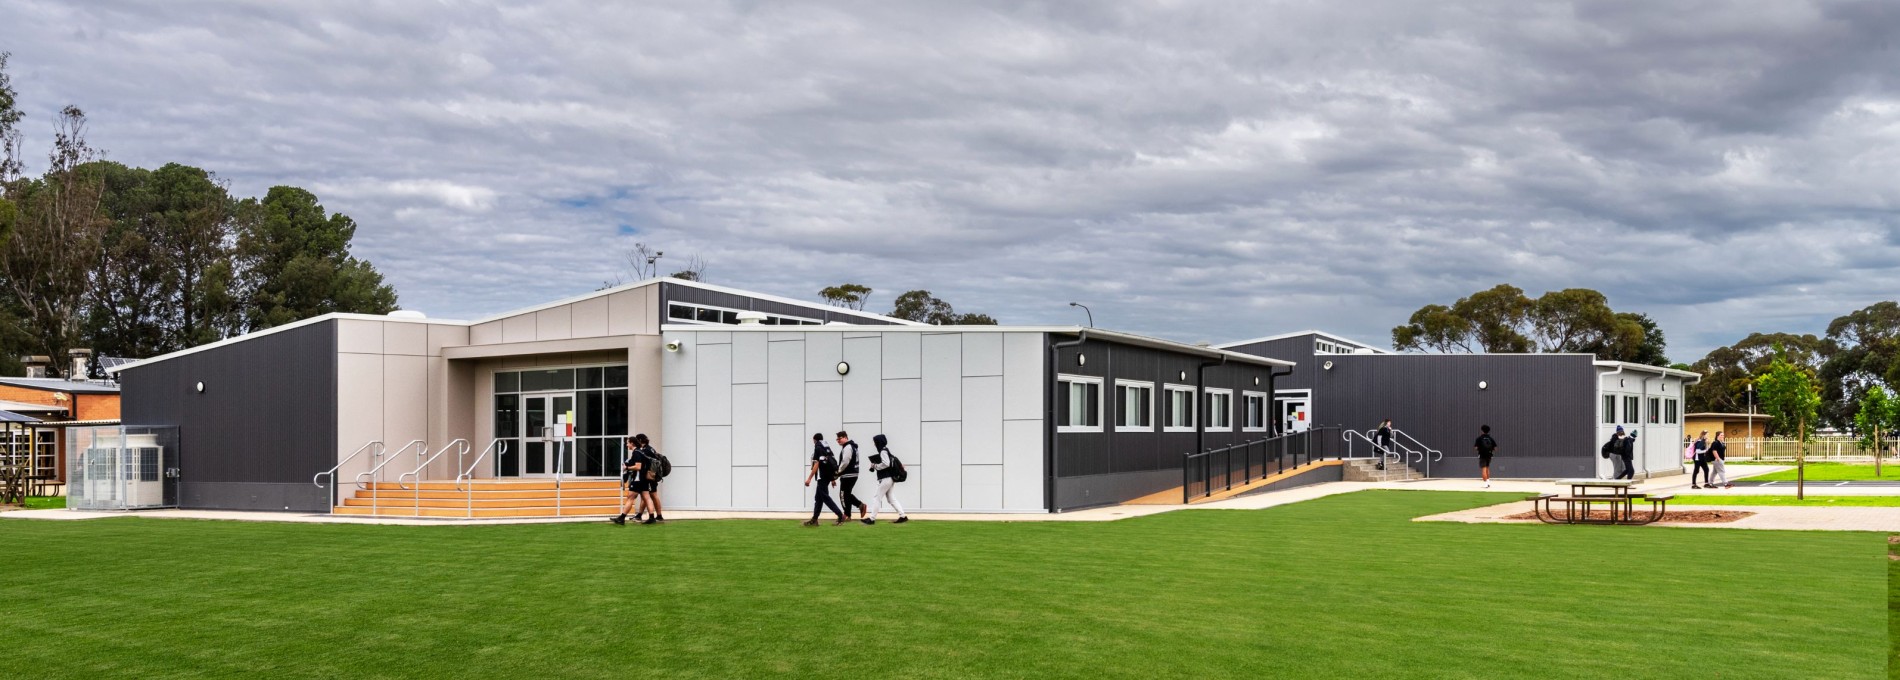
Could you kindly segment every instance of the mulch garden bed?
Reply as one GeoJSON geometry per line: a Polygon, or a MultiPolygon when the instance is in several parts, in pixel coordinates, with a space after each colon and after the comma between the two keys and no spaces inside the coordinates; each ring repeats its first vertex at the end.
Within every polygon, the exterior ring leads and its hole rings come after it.
{"type": "MultiPolygon", "coordinates": [[[[1722,523],[1731,522],[1754,515],[1754,512],[1729,510],[1701,510],[1689,511],[1669,510],[1660,521],[1666,523],[1722,523]]],[[[1531,511],[1507,516],[1500,518],[1507,520],[1538,520],[1537,515],[1531,511]]],[[[1610,517],[1608,510],[1595,510],[1590,512],[1590,519],[1600,521],[1608,521],[1610,517]]],[[[1645,512],[1639,509],[1639,516],[1645,512]]]]}

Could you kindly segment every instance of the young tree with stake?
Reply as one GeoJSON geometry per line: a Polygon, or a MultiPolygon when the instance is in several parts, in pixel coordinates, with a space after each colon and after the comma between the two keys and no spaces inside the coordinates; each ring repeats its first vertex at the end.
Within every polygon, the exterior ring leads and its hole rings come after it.
{"type": "Polygon", "coordinates": [[[1819,387],[1812,375],[1794,364],[1783,349],[1778,346],[1776,358],[1758,379],[1757,383],[1763,409],[1776,420],[1781,428],[1790,428],[1798,440],[1797,457],[1797,499],[1805,499],[1805,461],[1806,443],[1815,426],[1821,399],[1819,387]]]}
{"type": "Polygon", "coordinates": [[[1893,429],[1896,420],[1900,420],[1900,400],[1895,400],[1880,385],[1874,385],[1863,394],[1859,402],[1859,409],[1855,416],[1855,430],[1861,435],[1860,448],[1871,448],[1874,458],[1876,479],[1881,477],[1882,449],[1885,434],[1893,429]]]}

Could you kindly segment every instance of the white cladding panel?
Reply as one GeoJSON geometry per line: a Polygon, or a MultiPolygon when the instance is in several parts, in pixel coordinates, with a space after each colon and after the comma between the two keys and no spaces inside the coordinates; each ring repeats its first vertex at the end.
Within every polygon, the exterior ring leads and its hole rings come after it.
{"type": "MultiPolygon", "coordinates": [[[[682,351],[662,356],[663,431],[673,435],[670,454],[680,469],[664,488],[668,504],[681,508],[810,510],[811,490],[800,483],[809,466],[812,432],[822,433],[828,445],[837,429],[849,430],[868,452],[874,434],[887,434],[893,450],[910,468],[910,481],[897,485],[894,495],[912,511],[986,510],[1043,511],[1042,333],[882,331],[859,328],[850,330],[750,332],[682,329],[666,334],[683,345],[682,351]],[[843,377],[836,370],[841,360],[852,367],[843,377]]],[[[858,495],[868,500],[874,495],[875,477],[866,473],[858,495]]]]}

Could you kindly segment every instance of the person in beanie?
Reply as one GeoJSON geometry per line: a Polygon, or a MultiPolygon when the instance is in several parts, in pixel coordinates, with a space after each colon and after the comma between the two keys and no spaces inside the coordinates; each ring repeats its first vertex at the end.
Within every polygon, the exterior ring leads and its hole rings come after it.
{"type": "Polygon", "coordinates": [[[855,507],[860,518],[867,516],[868,508],[854,493],[854,488],[859,478],[860,466],[859,447],[845,431],[837,431],[836,438],[838,445],[840,498],[847,520],[851,515],[851,511],[855,507]]]}
{"type": "Polygon", "coordinates": [[[895,483],[894,476],[896,472],[893,466],[893,459],[888,448],[888,439],[884,434],[874,435],[874,443],[876,450],[869,458],[871,469],[877,473],[878,489],[870,507],[869,516],[861,520],[863,524],[870,525],[874,524],[881,505],[887,504],[898,513],[898,519],[893,523],[906,523],[908,519],[902,507],[892,494],[895,483]]]}
{"type": "Polygon", "coordinates": [[[837,462],[832,451],[824,442],[822,433],[815,433],[812,438],[814,445],[810,468],[803,484],[809,488],[815,476],[820,483],[814,493],[814,504],[811,518],[802,524],[806,527],[818,526],[819,513],[828,506],[837,518],[833,526],[843,524],[847,519],[843,511],[831,497],[829,488],[836,484],[837,462]]]}

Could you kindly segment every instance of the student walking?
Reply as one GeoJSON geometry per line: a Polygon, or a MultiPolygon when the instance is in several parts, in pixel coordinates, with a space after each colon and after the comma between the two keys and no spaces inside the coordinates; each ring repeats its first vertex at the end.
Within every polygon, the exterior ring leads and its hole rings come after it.
{"type": "Polygon", "coordinates": [[[833,525],[842,525],[846,520],[845,513],[830,496],[829,488],[837,483],[838,462],[832,451],[824,442],[822,433],[815,433],[812,438],[814,447],[810,468],[804,482],[805,486],[810,487],[815,476],[820,483],[814,492],[814,504],[811,518],[802,524],[811,527],[818,525],[818,519],[822,510],[828,506],[837,518],[833,525]]]}
{"type": "Polygon", "coordinates": [[[1481,433],[1474,443],[1474,450],[1478,456],[1484,488],[1490,488],[1490,470],[1492,458],[1498,447],[1496,440],[1490,435],[1491,429],[1488,424],[1481,426],[1481,433]]]}
{"type": "MultiPolygon", "coordinates": [[[[1709,446],[1710,465],[1714,475],[1720,475],[1723,479],[1723,488],[1732,488],[1732,484],[1726,472],[1725,463],[1726,454],[1725,433],[1718,431],[1709,446]]],[[[1707,476],[1707,488],[1715,488],[1713,481],[1713,476],[1707,476]]]]}
{"type": "Polygon", "coordinates": [[[1393,451],[1393,438],[1390,418],[1382,420],[1374,438],[1380,450],[1380,456],[1375,469],[1381,470],[1385,469],[1386,455],[1393,451]]]}
{"type": "Polygon", "coordinates": [[[643,480],[641,495],[646,505],[647,516],[642,524],[654,524],[665,521],[658,491],[661,481],[669,472],[670,465],[666,458],[652,447],[646,434],[635,434],[634,441],[643,459],[638,473],[643,480]]]}
{"type": "Polygon", "coordinates": [[[626,440],[621,479],[625,489],[625,493],[619,515],[609,520],[617,525],[625,525],[629,513],[633,514],[636,523],[640,523],[648,487],[645,478],[645,471],[649,466],[649,459],[645,456],[641,439],[637,437],[626,440]]]}
{"type": "Polygon", "coordinates": [[[1691,489],[1703,488],[1697,484],[1698,474],[1709,488],[1713,488],[1713,482],[1709,477],[1711,470],[1709,463],[1712,457],[1708,452],[1709,445],[1707,440],[1708,430],[1702,430],[1692,444],[1693,452],[1693,468],[1691,474],[1691,489]]]}
{"type": "Polygon", "coordinates": [[[847,519],[851,514],[851,510],[855,507],[860,518],[867,516],[868,508],[854,493],[854,488],[859,478],[860,464],[859,447],[844,430],[835,433],[838,445],[840,497],[847,519]]]}
{"type": "Polygon", "coordinates": [[[861,520],[864,525],[874,525],[881,506],[887,504],[898,513],[898,519],[893,523],[906,523],[908,519],[903,508],[892,494],[895,483],[906,474],[902,465],[889,451],[887,437],[882,434],[874,435],[874,445],[876,449],[869,459],[871,469],[877,473],[878,489],[869,510],[869,516],[861,520]]]}
{"type": "Polygon", "coordinates": [[[1626,435],[1624,427],[1619,425],[1610,439],[1601,448],[1602,457],[1608,459],[1615,456],[1622,465],[1621,471],[1613,474],[1611,479],[1629,478],[1633,480],[1634,432],[1626,435]]]}

